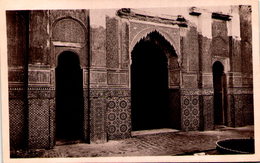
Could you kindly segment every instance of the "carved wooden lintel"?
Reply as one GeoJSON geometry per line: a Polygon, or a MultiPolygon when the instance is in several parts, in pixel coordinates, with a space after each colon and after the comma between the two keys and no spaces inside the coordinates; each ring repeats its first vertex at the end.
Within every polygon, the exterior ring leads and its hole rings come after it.
{"type": "Polygon", "coordinates": [[[231,16],[229,15],[224,14],[220,13],[212,13],[212,18],[217,19],[228,21],[231,20],[231,16]]]}
{"type": "Polygon", "coordinates": [[[169,18],[169,17],[161,15],[151,15],[145,12],[139,12],[129,8],[122,8],[117,11],[117,15],[120,17],[130,19],[134,19],[143,21],[147,21],[151,22],[167,24],[173,25],[177,25],[180,27],[188,27],[186,19],[183,16],[179,15],[178,16],[169,18]]]}

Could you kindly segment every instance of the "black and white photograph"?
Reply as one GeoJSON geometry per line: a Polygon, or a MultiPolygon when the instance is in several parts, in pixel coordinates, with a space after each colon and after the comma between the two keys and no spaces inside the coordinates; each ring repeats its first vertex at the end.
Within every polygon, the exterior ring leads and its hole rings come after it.
{"type": "Polygon", "coordinates": [[[137,158],[165,158],[174,161],[179,158],[203,158],[209,156],[216,156],[215,161],[223,160],[221,156],[244,157],[248,159],[257,159],[256,137],[257,115],[255,102],[256,82],[255,68],[254,55],[259,55],[259,38],[255,39],[255,23],[260,23],[253,21],[258,9],[258,1],[251,1],[255,3],[238,3],[202,5],[170,5],[156,6],[144,5],[136,6],[126,4],[119,7],[104,6],[97,8],[82,5],[50,8],[19,7],[5,8],[3,12],[4,33],[1,37],[4,48],[1,52],[1,82],[6,81],[1,86],[2,115],[7,121],[2,121],[3,137],[3,146],[8,147],[2,151],[9,161],[30,160],[47,160],[62,158],[73,162],[74,158],[85,160],[90,159],[107,158],[133,161],[137,158]]]}

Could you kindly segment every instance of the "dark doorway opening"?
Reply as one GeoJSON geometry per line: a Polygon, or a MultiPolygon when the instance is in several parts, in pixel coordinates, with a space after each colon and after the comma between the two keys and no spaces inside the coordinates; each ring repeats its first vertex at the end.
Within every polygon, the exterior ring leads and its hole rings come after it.
{"type": "Polygon", "coordinates": [[[168,123],[169,119],[169,111],[168,102],[169,98],[168,79],[168,70],[167,57],[161,45],[162,36],[157,32],[153,32],[136,44],[132,52],[131,79],[131,89],[132,111],[132,131],[151,129],[165,128],[169,127],[168,123]]]}
{"type": "Polygon", "coordinates": [[[78,55],[74,53],[69,51],[65,51],[60,54],[58,58],[58,65],[56,69],[56,136],[57,140],[64,141],[68,141],[79,140],[83,138],[83,88],[82,69],[81,69],[78,55]]]}
{"type": "Polygon", "coordinates": [[[215,125],[226,125],[227,114],[226,111],[226,76],[224,73],[224,67],[221,62],[217,61],[213,64],[213,77],[214,95],[214,121],[215,125]]]}

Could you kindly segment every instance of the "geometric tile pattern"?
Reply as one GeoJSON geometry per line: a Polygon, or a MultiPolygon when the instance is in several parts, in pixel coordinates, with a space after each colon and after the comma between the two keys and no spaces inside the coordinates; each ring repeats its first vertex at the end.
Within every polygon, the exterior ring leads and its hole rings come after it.
{"type": "Polygon", "coordinates": [[[122,44],[121,51],[122,61],[121,65],[122,63],[122,68],[124,69],[128,69],[129,61],[130,57],[129,56],[129,25],[126,23],[122,23],[122,27],[121,30],[122,34],[121,36],[122,44]]]}
{"type": "Polygon", "coordinates": [[[131,127],[130,102],[130,95],[128,89],[117,89],[113,90],[103,89],[92,89],[90,92],[90,143],[103,143],[107,141],[107,139],[120,139],[125,138],[130,136],[131,127]]]}
{"type": "Polygon", "coordinates": [[[89,142],[89,135],[90,137],[89,132],[89,106],[88,102],[89,104],[89,98],[88,100],[89,96],[88,93],[88,89],[84,89],[83,93],[84,99],[84,116],[83,120],[84,118],[83,127],[83,132],[84,140],[85,142],[89,142]]]}
{"type": "Polygon", "coordinates": [[[55,115],[56,111],[55,106],[55,98],[53,98],[49,100],[49,124],[50,128],[49,126],[50,130],[49,128],[50,132],[49,134],[50,138],[50,141],[49,148],[53,148],[54,147],[55,139],[55,132],[56,126],[55,117],[56,113],[55,115]]]}
{"type": "Polygon", "coordinates": [[[235,105],[235,109],[236,107],[235,112],[235,119],[236,117],[235,125],[236,127],[244,125],[243,124],[244,119],[243,115],[244,116],[243,101],[243,96],[241,95],[235,95],[234,97],[235,105]]]}
{"type": "Polygon", "coordinates": [[[203,126],[204,124],[203,129],[206,130],[212,130],[214,127],[214,117],[213,112],[214,114],[213,105],[213,96],[202,96],[203,100],[203,121],[204,119],[203,126]]]}
{"type": "Polygon", "coordinates": [[[106,31],[107,29],[106,36],[106,46],[107,56],[106,54],[107,60],[107,67],[110,68],[118,68],[119,64],[119,56],[118,51],[119,47],[118,40],[119,42],[118,27],[118,20],[114,18],[108,18],[106,21],[106,31]]]}
{"type": "Polygon", "coordinates": [[[181,107],[182,113],[182,130],[187,131],[198,130],[200,125],[199,116],[200,116],[199,109],[199,96],[181,96],[181,103],[182,109],[181,107]]]}
{"type": "Polygon", "coordinates": [[[107,135],[105,129],[105,123],[106,107],[105,100],[103,97],[99,97],[97,98],[91,98],[90,103],[91,108],[90,109],[90,142],[93,143],[103,143],[107,141],[107,135]]]}
{"type": "Polygon", "coordinates": [[[108,137],[109,140],[118,139],[122,139],[130,137],[131,127],[131,118],[130,101],[129,97],[111,97],[107,99],[107,110],[106,125],[108,137]]]}
{"type": "Polygon", "coordinates": [[[235,127],[237,127],[242,126],[255,123],[254,122],[253,113],[253,95],[247,95],[243,94],[245,95],[233,95],[234,105],[235,111],[234,109],[235,127]]]}
{"type": "Polygon", "coordinates": [[[28,124],[29,134],[29,148],[44,148],[49,147],[49,132],[50,134],[49,128],[50,130],[49,121],[50,117],[49,112],[49,99],[29,99],[28,102],[29,115],[28,120],[29,120],[28,124]]]}
{"type": "Polygon", "coordinates": [[[230,118],[230,122],[229,122],[231,127],[235,127],[235,107],[234,109],[235,105],[234,100],[234,95],[230,94],[229,93],[228,98],[229,102],[228,100],[228,105],[230,112],[229,110],[230,114],[229,112],[230,116],[229,114],[230,118]]]}
{"type": "Polygon", "coordinates": [[[244,114],[245,120],[244,125],[253,125],[254,123],[254,107],[253,98],[253,94],[249,94],[245,95],[242,95],[245,97],[243,98],[244,104],[243,109],[245,114],[245,116],[244,114]]]}
{"type": "Polygon", "coordinates": [[[26,130],[27,132],[26,124],[26,120],[25,109],[26,109],[24,100],[20,99],[9,99],[9,114],[10,140],[10,147],[13,148],[22,148],[25,146],[26,142],[26,130]]]}

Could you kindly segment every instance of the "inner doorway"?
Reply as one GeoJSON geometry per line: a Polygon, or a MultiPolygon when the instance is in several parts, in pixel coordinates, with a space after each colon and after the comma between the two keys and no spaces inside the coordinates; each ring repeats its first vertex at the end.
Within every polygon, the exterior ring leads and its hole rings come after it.
{"type": "Polygon", "coordinates": [[[58,65],[56,69],[56,139],[62,141],[70,141],[79,140],[83,138],[83,90],[82,73],[82,69],[81,69],[78,55],[73,52],[69,51],[65,51],[60,54],[58,58],[58,65]]]}
{"type": "Polygon", "coordinates": [[[131,79],[132,120],[132,131],[152,129],[166,128],[169,127],[168,124],[169,112],[168,101],[169,97],[168,82],[168,70],[167,57],[164,51],[160,45],[160,38],[163,37],[156,32],[153,32],[136,44],[132,52],[131,79]]]}
{"type": "Polygon", "coordinates": [[[214,96],[214,124],[217,125],[226,125],[227,114],[226,111],[226,76],[224,72],[224,67],[221,62],[217,61],[213,64],[213,78],[214,96]]]}

